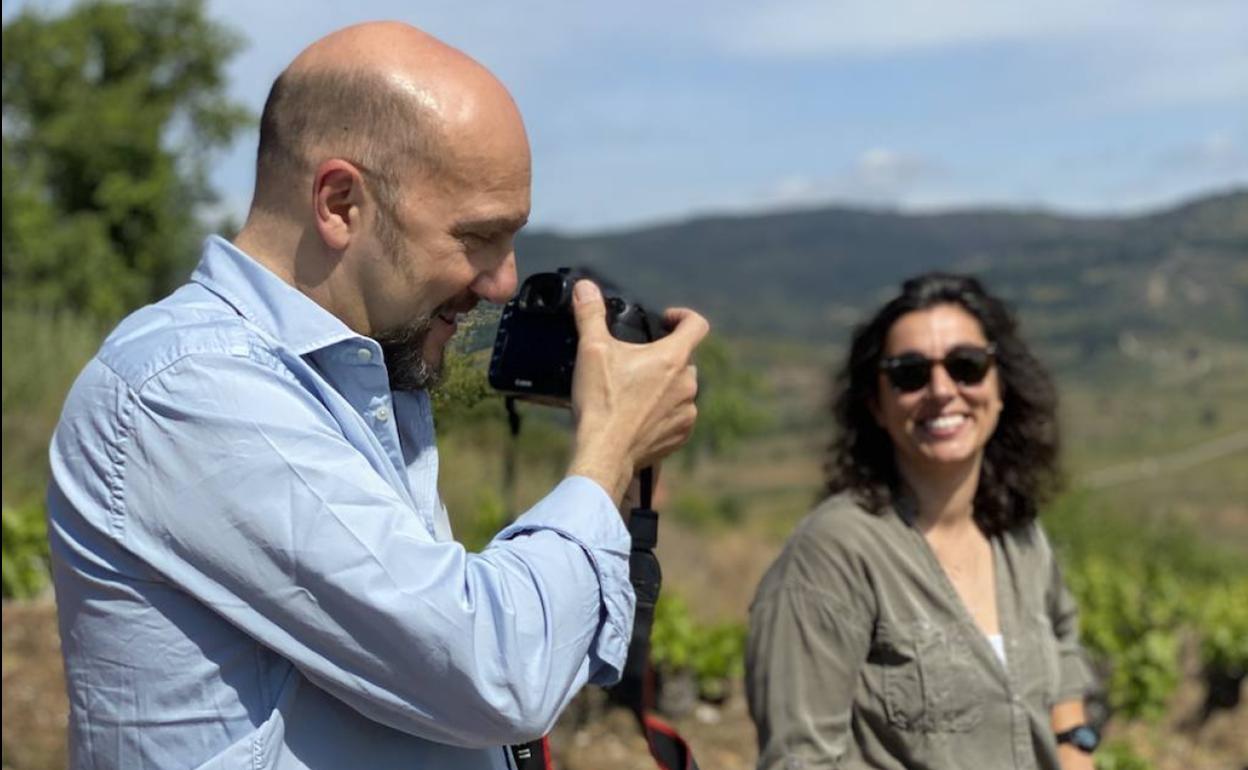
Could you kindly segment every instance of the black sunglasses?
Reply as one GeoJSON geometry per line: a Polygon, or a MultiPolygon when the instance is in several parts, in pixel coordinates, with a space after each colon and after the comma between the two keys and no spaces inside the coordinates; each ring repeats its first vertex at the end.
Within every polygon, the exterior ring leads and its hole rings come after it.
{"type": "Polygon", "coordinates": [[[974,385],[983,381],[994,363],[996,349],[994,344],[983,347],[964,345],[953,348],[941,360],[935,360],[918,353],[906,353],[881,360],[880,369],[888,378],[892,386],[900,392],[911,393],[922,389],[930,383],[933,365],[940,364],[955,382],[961,385],[974,385]]]}

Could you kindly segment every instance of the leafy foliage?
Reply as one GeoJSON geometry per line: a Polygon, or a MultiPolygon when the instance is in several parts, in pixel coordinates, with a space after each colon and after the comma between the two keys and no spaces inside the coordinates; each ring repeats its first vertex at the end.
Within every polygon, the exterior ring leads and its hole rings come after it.
{"type": "Polygon", "coordinates": [[[28,597],[36,595],[48,584],[49,549],[43,507],[37,503],[18,509],[4,506],[2,510],[3,524],[3,597],[28,597]]]}
{"type": "Polygon", "coordinates": [[[5,25],[3,33],[3,307],[72,309],[98,319],[111,319],[162,294],[178,280],[194,254],[201,230],[195,218],[197,206],[213,200],[206,183],[206,161],[211,150],[226,146],[249,119],[245,109],[225,97],[224,65],[240,46],[238,37],[205,17],[201,0],[118,2],[106,0],[86,3],[54,18],[26,8],[5,25]]]}
{"type": "Polygon", "coordinates": [[[1248,673],[1248,577],[1240,577],[1215,586],[1207,593],[1198,621],[1201,631],[1201,652],[1202,660],[1207,668],[1241,679],[1248,673]]]}
{"type": "Polygon", "coordinates": [[[497,325],[498,309],[483,305],[460,319],[458,332],[449,345],[445,353],[441,383],[430,392],[440,434],[486,421],[497,421],[503,418],[502,401],[488,385],[486,352],[492,344],[497,325]]]}
{"type": "Polygon", "coordinates": [[[726,623],[714,625],[699,624],[691,617],[687,604],[678,596],[668,591],[661,594],[656,608],[651,640],[651,661],[656,668],[666,673],[689,672],[696,677],[700,696],[707,700],[718,701],[726,695],[729,683],[743,676],[746,629],[741,623],[726,623]]]}
{"type": "Polygon", "coordinates": [[[197,208],[213,199],[206,183],[206,163],[212,151],[226,146],[250,117],[225,95],[224,67],[240,44],[236,35],[206,18],[200,0],[122,2],[94,0],[53,16],[27,6],[4,24],[3,37],[3,401],[4,596],[37,593],[46,578],[47,549],[41,500],[47,480],[46,447],[69,384],[97,347],[108,327],[126,312],[167,292],[191,263],[204,230],[197,220],[197,208]]]}
{"type": "Polygon", "coordinates": [[[1121,717],[1155,719],[1162,715],[1181,675],[1180,656],[1183,639],[1194,633],[1199,640],[1206,665],[1231,674],[1245,661],[1245,639],[1248,635],[1248,570],[1233,553],[1222,551],[1178,526],[1142,526],[1093,512],[1085,498],[1075,493],[1059,501],[1046,515],[1046,524],[1066,559],[1068,584],[1080,604],[1082,639],[1105,675],[1110,705],[1121,717]]]}
{"type": "Polygon", "coordinates": [[[1107,742],[1097,750],[1094,756],[1096,770],[1153,770],[1153,765],[1135,752],[1129,744],[1120,740],[1107,742]]]}
{"type": "Polygon", "coordinates": [[[1167,700],[1180,679],[1178,630],[1183,619],[1183,597],[1172,574],[1157,570],[1123,571],[1118,561],[1107,557],[1088,557],[1070,575],[1071,588],[1079,598],[1083,621],[1083,640],[1091,652],[1109,664],[1109,690],[1111,706],[1129,718],[1157,718],[1164,712],[1167,700]]]}
{"type": "Polygon", "coordinates": [[[439,431],[444,434],[486,420],[499,420],[503,418],[502,401],[488,385],[486,374],[479,360],[469,355],[448,350],[444,361],[442,381],[430,392],[439,431]]]}

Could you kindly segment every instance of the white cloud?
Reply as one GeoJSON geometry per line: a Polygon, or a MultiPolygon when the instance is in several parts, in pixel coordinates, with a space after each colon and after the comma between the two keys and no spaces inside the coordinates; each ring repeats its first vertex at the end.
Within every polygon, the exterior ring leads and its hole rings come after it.
{"type": "Polygon", "coordinates": [[[781,207],[806,204],[819,201],[827,198],[828,192],[815,180],[805,175],[790,175],[782,178],[776,182],[773,189],[763,194],[768,205],[781,207]]]}
{"type": "Polygon", "coordinates": [[[848,180],[865,188],[880,191],[900,192],[913,184],[933,175],[933,168],[931,164],[915,155],[910,155],[887,148],[878,147],[869,149],[860,155],[848,180]]]}
{"type": "Polygon", "coordinates": [[[1016,47],[1020,53],[1039,53],[1055,76],[1077,74],[1078,85],[1067,95],[1067,103],[1085,105],[1098,112],[1248,99],[1248,4],[1240,0],[1048,0],[1040,3],[1017,0],[895,0],[891,2],[804,0],[784,0],[752,6],[748,12],[724,15],[710,24],[712,43],[728,56],[762,60],[833,61],[847,59],[893,59],[907,55],[962,54],[987,46],[1016,47]]]}
{"type": "Polygon", "coordinates": [[[802,0],[754,4],[746,14],[726,15],[714,27],[714,35],[726,50],[741,54],[765,57],[829,57],[851,55],[877,55],[911,51],[952,48],[973,44],[1055,40],[1065,38],[1100,39],[1107,44],[1124,37],[1211,32],[1220,36],[1230,22],[1246,23],[1243,4],[1237,0],[1197,0],[1181,3],[1153,0],[1050,0],[1040,3],[1017,0],[895,0],[891,2],[802,0]]]}
{"type": "Polygon", "coordinates": [[[915,154],[886,147],[874,147],[863,151],[848,165],[835,174],[821,178],[803,174],[793,174],[781,177],[753,203],[771,207],[815,205],[835,202],[896,207],[928,204],[956,197],[949,188],[954,179],[943,165],[915,154]]]}
{"type": "MultiPolygon", "coordinates": [[[[1228,0],[803,0],[598,3],[425,0],[307,1],[301,4],[208,0],[210,15],[247,34],[251,43],[230,65],[232,95],[258,109],[275,74],[304,46],[329,30],[369,18],[395,18],[414,23],[480,59],[512,89],[529,123],[535,151],[535,221],[584,227],[682,215],[689,210],[847,203],[926,208],[982,202],[1044,204],[1093,210],[1187,194],[1213,185],[1248,181],[1248,127],[1240,116],[1248,95],[1248,1],[1228,0]],[[1055,159],[1075,156],[1080,162],[1056,168],[1055,159]],[[1107,162],[1089,162],[1102,152],[1114,154],[1107,162]],[[1204,134],[1212,125],[1237,129],[1204,134]]],[[[213,178],[227,198],[213,212],[244,212],[254,164],[254,130],[219,163],[213,178]]],[[[70,0],[17,0],[4,6],[6,18],[22,7],[64,8],[70,0]]]]}

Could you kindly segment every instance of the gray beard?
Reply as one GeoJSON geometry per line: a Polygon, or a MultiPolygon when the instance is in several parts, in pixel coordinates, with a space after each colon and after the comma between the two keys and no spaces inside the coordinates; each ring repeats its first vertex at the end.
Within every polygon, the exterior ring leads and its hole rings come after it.
{"type": "Polygon", "coordinates": [[[417,391],[435,388],[441,380],[442,367],[433,365],[424,358],[423,351],[426,339],[432,327],[432,316],[412,322],[406,326],[380,333],[374,337],[382,349],[391,391],[417,391]]]}

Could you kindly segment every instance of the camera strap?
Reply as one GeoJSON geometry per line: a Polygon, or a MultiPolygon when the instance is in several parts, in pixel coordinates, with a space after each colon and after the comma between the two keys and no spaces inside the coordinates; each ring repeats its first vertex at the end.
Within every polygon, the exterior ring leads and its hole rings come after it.
{"type": "MultiPolygon", "coordinates": [[[[652,509],[654,482],[653,468],[647,467],[640,472],[640,506],[631,509],[628,526],[632,542],[629,562],[630,578],[636,597],[633,630],[621,679],[611,690],[612,700],[622,703],[632,711],[647,742],[649,751],[660,770],[699,770],[688,744],[673,727],[653,712],[655,702],[654,673],[649,660],[650,640],[662,579],[660,566],[654,549],[657,544],[659,514],[652,509]]],[[[510,747],[511,757],[517,770],[553,770],[548,734],[539,739],[510,747]]],[[[519,435],[520,417],[513,399],[509,397],[506,404],[513,441],[519,435]]]]}
{"type": "Polygon", "coordinates": [[[655,703],[654,674],[649,658],[651,633],[662,580],[660,564],[653,550],[657,544],[659,514],[651,508],[654,481],[652,468],[644,468],[640,475],[640,506],[632,509],[629,519],[629,529],[632,540],[630,556],[630,578],[636,597],[633,631],[621,680],[612,689],[613,698],[623,703],[634,713],[652,756],[661,770],[698,770],[698,766],[687,743],[673,727],[653,712],[655,703]]]}

